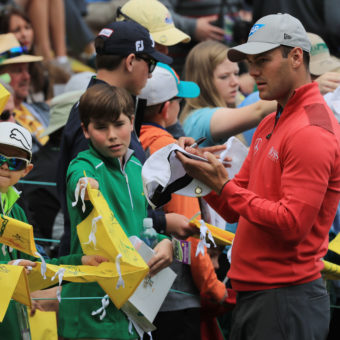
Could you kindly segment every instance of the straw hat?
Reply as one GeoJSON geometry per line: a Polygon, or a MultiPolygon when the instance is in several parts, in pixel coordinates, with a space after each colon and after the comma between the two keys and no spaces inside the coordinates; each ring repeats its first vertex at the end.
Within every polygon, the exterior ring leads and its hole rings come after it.
{"type": "Polygon", "coordinates": [[[19,63],[26,63],[35,62],[43,60],[43,58],[39,56],[35,56],[27,54],[25,54],[26,50],[21,46],[19,42],[16,38],[14,34],[10,33],[6,34],[0,34],[0,66],[5,65],[19,63]]]}

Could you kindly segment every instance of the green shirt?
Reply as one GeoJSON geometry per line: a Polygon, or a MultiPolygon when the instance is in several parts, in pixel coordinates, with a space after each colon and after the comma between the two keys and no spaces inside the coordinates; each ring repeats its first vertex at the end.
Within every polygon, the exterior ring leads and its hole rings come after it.
{"type": "MultiPolygon", "coordinates": [[[[139,236],[143,225],[143,220],[147,215],[147,203],[144,195],[141,174],[142,165],[132,154],[130,149],[125,157],[125,163],[122,168],[118,158],[105,158],[90,145],[90,149],[79,153],[77,157],[70,163],[67,174],[67,201],[71,224],[71,253],[80,253],[81,249],[76,230],[76,226],[88,216],[92,208],[92,203],[87,200],[85,214],[81,209],[82,203],[78,201],[77,207],[72,207],[72,202],[75,201],[74,192],[79,179],[84,177],[84,170],[87,177],[93,178],[98,181],[100,190],[127,236],[135,235],[139,236]]],[[[116,308],[111,301],[106,310],[106,317],[101,321],[98,315],[92,316],[91,312],[101,307],[101,300],[65,300],[60,304],[58,324],[60,335],[67,338],[92,338],[115,339],[134,339],[139,338],[134,330],[131,335],[128,330],[129,322],[125,314],[116,308]]],[[[97,283],[80,284],[72,283],[63,288],[62,296],[102,297],[106,294],[97,283]]]]}

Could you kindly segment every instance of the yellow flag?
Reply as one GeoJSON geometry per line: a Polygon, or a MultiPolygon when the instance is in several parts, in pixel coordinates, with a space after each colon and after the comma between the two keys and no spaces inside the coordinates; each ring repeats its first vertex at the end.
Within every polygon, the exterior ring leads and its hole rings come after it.
{"type": "Polygon", "coordinates": [[[340,278],[340,266],[336,264],[323,260],[324,264],[324,269],[321,270],[322,275],[325,279],[332,280],[339,280],[340,278]]]}
{"type": "Polygon", "coordinates": [[[4,215],[0,214],[0,243],[4,244],[34,257],[38,257],[33,235],[33,227],[28,224],[4,215]]]}
{"type": "Polygon", "coordinates": [[[63,265],[59,266],[50,264],[46,264],[46,279],[43,278],[41,274],[41,263],[37,261],[37,264],[32,270],[28,276],[29,287],[31,291],[41,290],[57,284],[59,278],[58,274],[62,273],[62,280],[81,283],[97,282],[111,299],[113,301],[119,305],[123,299],[119,296],[123,290],[123,292],[131,290],[134,290],[134,282],[135,268],[123,265],[121,267],[121,271],[124,272],[124,280],[125,288],[117,287],[120,277],[115,263],[109,262],[104,262],[97,266],[86,266],[82,265],[78,266],[70,265],[63,265]]]}
{"type": "MultiPolygon", "coordinates": [[[[226,245],[231,245],[234,238],[235,234],[217,227],[210,224],[204,222],[206,227],[209,229],[216,244],[219,245],[225,246],[226,245]]],[[[199,229],[200,229],[201,225],[200,221],[196,219],[192,219],[191,221],[190,219],[190,223],[199,229]]]]}
{"type": "Polygon", "coordinates": [[[329,249],[334,252],[338,254],[340,254],[340,232],[329,244],[328,249],[329,249]]]}
{"type": "Polygon", "coordinates": [[[56,312],[47,312],[36,310],[34,316],[30,316],[30,313],[28,312],[29,317],[29,321],[31,336],[31,340],[58,340],[56,312]]]}
{"type": "Polygon", "coordinates": [[[7,310],[9,304],[11,299],[12,298],[20,303],[31,307],[31,302],[29,290],[28,285],[27,276],[25,272],[25,268],[23,266],[19,266],[0,264],[0,322],[2,322],[7,310]]]}
{"type": "MultiPolygon", "coordinates": [[[[145,262],[135,249],[112,212],[100,191],[96,189],[92,189],[88,185],[87,190],[93,209],[87,218],[77,226],[77,232],[83,252],[88,255],[96,254],[101,255],[107,258],[115,264],[116,271],[120,277],[117,284],[119,288],[115,289],[114,294],[111,298],[116,307],[119,308],[126,302],[150,270],[145,262]]],[[[106,280],[102,280],[99,284],[106,286],[106,280]]]]}
{"type": "Polygon", "coordinates": [[[4,86],[0,84],[0,112],[2,112],[10,96],[10,93],[6,90],[4,86]]]}

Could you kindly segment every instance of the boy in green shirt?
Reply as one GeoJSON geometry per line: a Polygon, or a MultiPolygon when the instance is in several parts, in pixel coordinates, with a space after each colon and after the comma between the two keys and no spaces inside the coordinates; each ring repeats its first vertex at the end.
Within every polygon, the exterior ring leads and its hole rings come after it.
{"type": "MultiPolygon", "coordinates": [[[[31,162],[32,151],[32,139],[31,135],[26,129],[19,125],[11,122],[2,122],[0,125],[0,214],[28,223],[24,212],[16,202],[20,198],[20,193],[16,190],[14,186],[18,181],[32,170],[33,166],[31,162]]],[[[17,315],[14,303],[11,301],[5,317],[2,323],[0,323],[0,330],[1,338],[14,340],[21,339],[20,328],[19,330],[17,315]]],[[[0,263],[6,264],[10,264],[17,259],[24,259],[18,264],[24,266],[30,266],[34,267],[36,259],[26,254],[20,252],[14,249],[11,252],[8,247],[0,243],[1,250],[0,255],[0,263]]],[[[105,259],[99,256],[83,256],[83,254],[79,254],[46,261],[57,265],[61,263],[79,265],[83,264],[92,265],[97,265],[105,259]]]]}
{"type": "MultiPolygon", "coordinates": [[[[128,148],[133,127],[134,109],[133,101],[129,93],[124,89],[101,83],[90,87],[81,98],[79,104],[80,119],[85,137],[89,140],[89,150],[83,151],[71,162],[67,172],[67,201],[71,224],[71,254],[81,253],[81,248],[75,227],[88,216],[92,209],[92,205],[85,194],[86,210],[82,211],[82,201],[73,207],[75,189],[79,182],[80,188],[86,186],[84,178],[84,171],[92,188],[100,190],[121,226],[128,237],[134,235],[139,236],[143,225],[143,220],[147,215],[147,203],[144,195],[141,174],[142,165],[133,155],[133,151],[128,148]]],[[[100,307],[92,300],[81,300],[66,304],[60,304],[59,331],[63,337],[74,339],[94,338],[99,339],[135,339],[139,336],[133,328],[129,333],[129,320],[123,312],[117,309],[111,302],[106,309],[106,315],[101,321],[98,315],[91,316],[91,312],[100,307]]],[[[155,248],[155,256],[148,262],[152,276],[172,262],[172,246],[171,241],[163,236],[159,235],[159,242],[155,248]]],[[[73,283],[63,288],[63,296],[104,296],[105,292],[101,289],[97,283],[81,284],[73,283]]]]}

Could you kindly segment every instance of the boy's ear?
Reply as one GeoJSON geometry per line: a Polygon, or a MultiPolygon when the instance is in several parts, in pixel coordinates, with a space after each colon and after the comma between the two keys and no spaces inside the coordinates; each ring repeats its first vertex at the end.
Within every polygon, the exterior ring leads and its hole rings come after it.
{"type": "Polygon", "coordinates": [[[25,177],[33,168],[35,166],[31,163],[29,164],[28,164],[26,168],[25,168],[21,177],[25,177]]]}
{"type": "Polygon", "coordinates": [[[130,119],[131,125],[131,133],[134,129],[134,127],[135,115],[132,115],[130,119]]]}
{"type": "Polygon", "coordinates": [[[162,109],[160,113],[161,114],[163,119],[166,121],[168,120],[169,116],[168,110],[170,103],[170,101],[166,101],[164,104],[162,109]]]}
{"type": "Polygon", "coordinates": [[[84,135],[86,139],[90,139],[89,133],[88,133],[87,129],[83,123],[81,123],[81,127],[83,131],[84,135]]]}
{"type": "Polygon", "coordinates": [[[133,65],[136,60],[136,56],[132,53],[130,54],[126,57],[124,61],[125,61],[125,67],[128,72],[132,72],[133,70],[133,65]]]}

